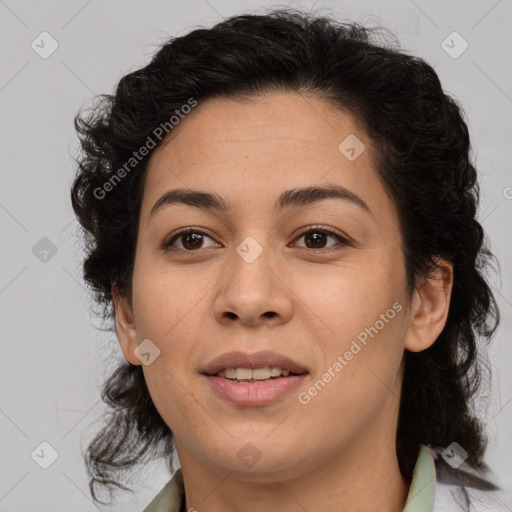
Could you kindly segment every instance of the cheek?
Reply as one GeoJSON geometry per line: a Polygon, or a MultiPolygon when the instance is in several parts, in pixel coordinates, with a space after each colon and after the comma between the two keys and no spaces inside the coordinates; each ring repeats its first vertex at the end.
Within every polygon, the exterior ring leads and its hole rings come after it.
{"type": "Polygon", "coordinates": [[[139,336],[150,338],[164,347],[179,333],[180,337],[187,336],[187,332],[200,332],[196,329],[200,323],[201,316],[198,312],[206,305],[205,296],[205,285],[189,277],[185,278],[177,269],[151,271],[149,264],[139,271],[135,270],[133,279],[134,297],[134,312],[139,336]]]}
{"type": "Polygon", "coordinates": [[[395,310],[391,307],[383,310],[389,323],[374,318],[370,325],[361,321],[356,315],[350,316],[350,312],[344,313],[339,321],[345,323],[345,329],[328,344],[324,341],[322,346],[324,363],[315,374],[298,399],[311,424],[307,427],[323,432],[324,437],[331,439],[349,438],[362,429],[371,429],[387,411],[395,411],[399,404],[401,379],[398,371],[403,354],[403,319],[400,315],[403,310],[394,315],[395,310]],[[349,331],[355,334],[350,336],[349,331]]]}
{"type": "Polygon", "coordinates": [[[181,285],[161,274],[162,278],[152,279],[147,275],[143,279],[134,280],[134,310],[139,340],[148,339],[159,349],[159,355],[152,364],[144,367],[144,372],[149,391],[157,408],[167,424],[174,424],[184,417],[190,416],[187,421],[195,422],[192,411],[189,416],[187,410],[195,403],[194,391],[189,384],[191,374],[198,371],[192,364],[197,360],[198,343],[205,331],[204,320],[207,316],[207,303],[204,299],[204,291],[190,283],[181,285]]]}
{"type": "Polygon", "coordinates": [[[403,317],[405,284],[402,276],[403,272],[390,255],[387,262],[380,261],[376,258],[355,258],[331,269],[322,275],[307,276],[306,278],[294,281],[294,292],[307,307],[302,312],[308,315],[309,320],[318,324],[325,336],[319,334],[318,341],[325,340],[329,346],[342,346],[354,339],[362,332],[377,324],[377,331],[390,331],[389,325],[396,323],[395,319],[403,317]],[[400,304],[393,308],[394,303],[400,304]],[[402,311],[401,316],[397,309],[402,311]]]}
{"type": "Polygon", "coordinates": [[[144,375],[152,401],[164,421],[178,438],[186,441],[188,445],[194,445],[197,441],[197,436],[202,436],[206,432],[215,431],[216,421],[211,422],[212,415],[203,414],[203,401],[196,391],[188,385],[188,380],[179,369],[179,365],[175,363],[175,353],[170,359],[164,354],[149,367],[144,369],[144,375]]]}
{"type": "Polygon", "coordinates": [[[133,284],[138,293],[134,301],[134,307],[139,340],[149,338],[158,348],[160,353],[153,363],[143,368],[146,382],[151,396],[156,407],[166,423],[178,434],[183,423],[199,428],[202,416],[194,408],[200,399],[195,390],[190,385],[190,375],[198,371],[192,364],[197,360],[198,342],[202,338],[201,334],[206,332],[204,328],[204,320],[207,314],[207,303],[204,299],[204,291],[190,283],[185,286],[171,281],[168,276],[157,279],[145,279],[133,284]]]}
{"type": "Polygon", "coordinates": [[[392,387],[403,355],[406,326],[406,294],[403,268],[398,264],[400,256],[390,251],[385,257],[375,258],[371,261],[356,261],[331,273],[331,279],[320,280],[319,286],[309,288],[309,296],[304,288],[302,293],[306,306],[303,310],[308,316],[306,323],[317,327],[307,329],[322,355],[322,363],[318,369],[316,377],[321,379],[320,387],[328,380],[328,388],[335,394],[326,393],[324,399],[340,402],[353,399],[345,394],[348,389],[354,400],[353,406],[357,408],[359,400],[365,400],[388,393],[387,387],[392,387]],[[343,399],[337,400],[336,393],[343,399]]]}

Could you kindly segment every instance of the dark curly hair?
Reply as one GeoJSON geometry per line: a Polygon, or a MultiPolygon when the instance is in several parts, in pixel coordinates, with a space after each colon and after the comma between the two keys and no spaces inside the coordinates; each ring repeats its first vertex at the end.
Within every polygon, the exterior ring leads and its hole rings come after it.
{"type": "MultiPolygon", "coordinates": [[[[480,189],[472,162],[469,134],[460,104],[444,92],[433,68],[422,59],[406,54],[389,31],[290,9],[275,9],[264,15],[240,15],[225,20],[209,29],[199,28],[163,43],[147,66],[123,76],[112,95],[99,95],[91,108],[76,114],[75,125],[82,146],[71,194],[73,209],[81,225],[86,254],[83,265],[84,278],[102,309],[100,315],[114,331],[113,286],[131,302],[131,287],[138,223],[146,169],[154,148],[116,182],[112,178],[154,133],[155,127],[165,123],[193,98],[199,102],[215,97],[248,97],[271,91],[309,92],[341,111],[350,113],[363,124],[376,150],[374,165],[398,210],[409,293],[413,293],[415,276],[430,276],[439,256],[453,264],[454,280],[447,323],[435,343],[424,352],[405,352],[405,370],[396,440],[401,469],[408,447],[421,443],[444,448],[456,440],[468,453],[467,463],[479,472],[488,469],[483,459],[487,442],[483,426],[473,408],[472,399],[482,385],[482,377],[489,366],[482,342],[488,343],[499,323],[499,310],[485,274],[494,259],[482,228],[476,217],[480,189]]],[[[92,497],[100,503],[95,489],[129,490],[122,482],[136,465],[164,456],[172,473],[173,433],[157,412],[146,386],[141,367],[122,361],[103,384],[101,396],[110,409],[105,424],[87,448],[86,463],[92,497]]]]}

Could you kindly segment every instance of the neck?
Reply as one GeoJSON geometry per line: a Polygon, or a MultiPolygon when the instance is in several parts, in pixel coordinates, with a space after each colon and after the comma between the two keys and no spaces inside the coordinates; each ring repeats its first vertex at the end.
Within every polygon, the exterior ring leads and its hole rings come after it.
{"type": "Polygon", "coordinates": [[[312,471],[291,476],[280,472],[268,472],[258,475],[258,481],[248,481],[246,475],[227,471],[220,473],[199,463],[189,452],[184,458],[182,446],[180,457],[186,493],[186,510],[192,510],[214,512],[227,512],[243,510],[247,512],[258,512],[275,509],[285,512],[302,512],[312,510],[327,512],[345,510],[355,512],[398,512],[404,509],[408,493],[410,477],[401,475],[394,445],[380,440],[373,443],[363,442],[353,443],[344,451],[342,458],[338,455],[326,460],[312,471]]]}

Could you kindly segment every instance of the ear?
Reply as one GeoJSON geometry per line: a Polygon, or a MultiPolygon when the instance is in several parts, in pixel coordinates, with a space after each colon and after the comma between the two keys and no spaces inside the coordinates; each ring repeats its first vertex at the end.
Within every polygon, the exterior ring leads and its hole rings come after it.
{"type": "Polygon", "coordinates": [[[444,328],[448,316],[453,280],[453,265],[442,259],[438,259],[436,269],[432,276],[426,279],[424,277],[421,283],[415,287],[412,300],[410,324],[406,337],[405,348],[413,352],[422,351],[432,346],[444,328]]]}
{"type": "Polygon", "coordinates": [[[128,303],[128,301],[118,290],[114,285],[112,288],[112,297],[116,315],[116,330],[121,349],[126,360],[133,365],[140,365],[141,361],[135,356],[134,351],[138,344],[136,328],[131,307],[128,303]]]}

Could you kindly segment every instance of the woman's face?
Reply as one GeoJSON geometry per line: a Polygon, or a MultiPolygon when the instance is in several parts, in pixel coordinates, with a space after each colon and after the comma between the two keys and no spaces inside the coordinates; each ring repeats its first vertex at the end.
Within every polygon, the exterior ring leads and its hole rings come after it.
{"type": "MultiPolygon", "coordinates": [[[[142,364],[149,391],[159,413],[174,433],[182,465],[195,460],[217,470],[234,472],[241,478],[257,480],[267,470],[282,475],[305,474],[341,453],[357,455],[362,446],[394,445],[405,347],[419,350],[421,342],[412,327],[413,304],[406,290],[405,269],[397,214],[372,162],[372,143],[355,119],[318,99],[291,93],[271,93],[244,103],[228,99],[211,99],[200,104],[172,130],[165,144],[154,153],[149,164],[141,210],[133,280],[133,326],[126,314],[124,327],[117,326],[124,355],[132,364],[142,364]],[[228,208],[220,209],[212,202],[194,205],[170,200],[153,209],[164,195],[175,190],[211,194],[228,208]],[[267,369],[247,373],[247,368],[288,367],[291,359],[297,366],[287,378],[275,368],[269,381],[239,382],[225,377],[268,379],[267,369]],[[205,375],[219,368],[240,368],[223,376],[205,375]],[[328,187],[338,193],[330,193],[299,190],[328,187]],[[192,234],[172,237],[183,228],[191,228],[192,234]],[[229,352],[237,352],[240,359],[221,359],[229,352]]],[[[117,301],[117,316],[124,315],[117,301]]]]}

